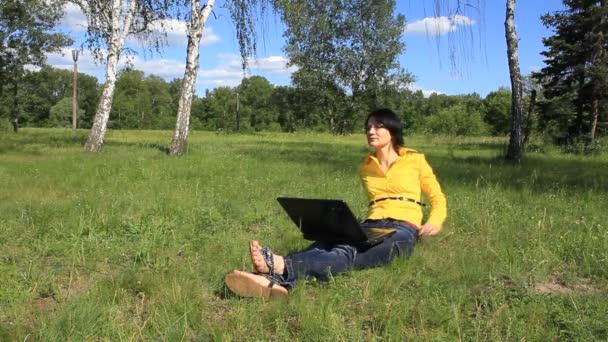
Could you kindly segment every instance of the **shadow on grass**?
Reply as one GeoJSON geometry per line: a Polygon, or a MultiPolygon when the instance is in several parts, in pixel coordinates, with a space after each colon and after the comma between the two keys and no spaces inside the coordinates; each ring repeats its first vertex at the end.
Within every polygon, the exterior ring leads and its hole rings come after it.
{"type": "MultiPolygon", "coordinates": [[[[71,132],[66,130],[65,134],[59,134],[55,131],[35,130],[31,130],[26,132],[12,133],[3,136],[0,140],[0,154],[11,152],[15,152],[35,154],[39,154],[38,149],[32,147],[44,146],[51,148],[61,148],[72,147],[83,148],[88,138],[88,132],[78,132],[74,137],[71,132]]],[[[111,139],[105,139],[104,146],[118,146],[133,147],[149,149],[154,149],[169,155],[169,147],[160,143],[148,141],[128,142],[111,139]]]]}
{"type": "Polygon", "coordinates": [[[140,142],[128,142],[109,140],[104,143],[105,146],[134,147],[148,149],[154,149],[166,154],[169,155],[170,150],[168,146],[159,143],[147,142],[144,141],[140,142]]]}
{"type": "Polygon", "coordinates": [[[449,145],[450,150],[487,150],[506,151],[507,143],[503,142],[480,142],[478,143],[464,143],[449,145]]]}
{"type": "Polygon", "coordinates": [[[239,143],[235,144],[236,149],[240,152],[254,159],[266,162],[287,163],[293,163],[305,165],[322,165],[333,172],[347,172],[357,173],[361,163],[369,152],[368,148],[353,148],[352,145],[336,145],[328,143],[314,142],[316,143],[300,142],[282,142],[278,143],[273,141],[258,141],[253,144],[247,143],[239,143]]]}
{"type": "MultiPolygon", "coordinates": [[[[79,134],[72,136],[70,132],[63,135],[54,134],[43,132],[29,132],[25,133],[21,132],[16,134],[12,133],[8,134],[2,137],[0,141],[0,155],[9,152],[21,152],[28,153],[28,151],[33,145],[38,146],[42,145],[51,148],[80,147],[84,146],[87,139],[86,135],[79,134]]],[[[32,153],[36,153],[36,151],[32,151],[32,153]]]]}
{"type": "MultiPolygon", "coordinates": [[[[425,155],[442,184],[452,184],[476,186],[497,185],[518,190],[529,189],[539,193],[561,189],[578,192],[594,191],[608,191],[608,163],[595,159],[577,160],[565,159],[560,155],[549,157],[530,154],[521,165],[513,165],[503,160],[502,156],[496,157],[475,156],[461,157],[430,152],[425,155]]],[[[337,171],[357,173],[363,159],[370,151],[365,147],[357,148],[350,145],[335,145],[327,143],[306,143],[286,142],[278,143],[271,141],[240,145],[238,150],[254,158],[271,162],[286,162],[307,165],[322,165],[333,173],[337,171]]],[[[503,150],[505,144],[497,143],[474,144],[458,145],[457,150],[466,150],[491,149],[499,152],[503,150]]]]}
{"type": "MultiPolygon", "coordinates": [[[[442,184],[467,185],[473,186],[498,185],[515,189],[528,189],[541,193],[558,189],[581,192],[592,190],[597,191],[608,191],[608,162],[596,159],[566,158],[561,155],[549,156],[534,154],[529,154],[521,165],[512,165],[504,161],[502,157],[482,156],[455,156],[453,151],[468,151],[489,150],[500,153],[506,147],[501,141],[450,145],[448,154],[433,153],[430,145],[426,156],[442,184]]],[[[295,163],[303,166],[318,165],[330,172],[348,173],[357,174],[361,163],[370,150],[362,144],[358,147],[351,144],[335,144],[324,142],[308,142],[278,141],[269,139],[249,142],[228,142],[233,151],[244,155],[249,158],[271,163],[295,163]]],[[[4,136],[0,141],[0,154],[10,152],[41,153],[35,148],[28,151],[28,145],[45,145],[52,148],[75,146],[82,147],[87,139],[87,132],[80,132],[73,138],[68,130],[62,135],[43,130],[4,136]]],[[[106,146],[119,146],[152,149],[168,154],[169,150],[166,145],[151,141],[126,142],[108,139],[106,146]]],[[[214,145],[205,145],[204,149],[212,149],[214,145]]],[[[194,152],[201,146],[195,145],[194,152]]]]}
{"type": "Polygon", "coordinates": [[[517,190],[528,189],[541,193],[558,189],[564,189],[569,191],[584,192],[591,190],[600,191],[608,191],[608,162],[596,160],[578,160],[564,159],[559,156],[552,158],[532,155],[527,157],[521,165],[514,165],[505,161],[500,157],[469,157],[439,156],[431,154],[428,158],[440,180],[445,184],[490,185],[498,185],[512,188],[517,190]]]}

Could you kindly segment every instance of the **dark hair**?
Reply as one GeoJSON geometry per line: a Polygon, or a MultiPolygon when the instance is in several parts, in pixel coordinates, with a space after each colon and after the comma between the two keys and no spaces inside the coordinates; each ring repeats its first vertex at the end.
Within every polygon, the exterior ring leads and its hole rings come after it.
{"type": "Polygon", "coordinates": [[[370,119],[373,118],[377,123],[382,124],[385,128],[389,130],[392,138],[393,146],[397,151],[399,147],[404,147],[403,130],[401,124],[401,122],[397,114],[390,109],[387,108],[383,108],[372,111],[367,117],[364,128],[367,129],[370,119]]]}

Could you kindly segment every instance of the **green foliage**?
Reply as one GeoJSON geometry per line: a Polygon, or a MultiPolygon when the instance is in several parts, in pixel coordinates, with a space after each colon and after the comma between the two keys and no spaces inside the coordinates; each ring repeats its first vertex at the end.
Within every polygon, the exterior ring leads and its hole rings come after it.
{"type": "MultiPolygon", "coordinates": [[[[20,121],[23,126],[45,126],[49,118],[51,107],[55,106],[60,100],[66,97],[71,97],[73,93],[73,72],[66,70],[53,68],[49,66],[44,66],[38,71],[31,71],[27,72],[20,82],[20,88],[17,99],[21,112],[20,121]]],[[[99,96],[98,83],[95,77],[80,73],[78,73],[78,106],[85,112],[78,119],[78,127],[86,128],[90,127],[99,96]]],[[[9,109],[13,102],[9,102],[5,104],[9,109]]]]}
{"type": "MultiPolygon", "coordinates": [[[[48,122],[49,127],[72,127],[73,104],[71,97],[65,97],[52,107],[51,106],[48,122]]],[[[84,113],[83,109],[79,109],[77,114],[77,118],[82,117],[84,113]]]]}
{"type": "Polygon", "coordinates": [[[593,131],[595,116],[600,124],[605,123],[608,119],[606,115],[608,91],[608,31],[608,5],[607,1],[564,0],[564,10],[544,15],[541,19],[545,26],[554,30],[555,34],[542,40],[547,50],[542,52],[546,66],[533,76],[542,84],[544,96],[550,101],[540,103],[546,113],[555,109],[553,104],[569,102],[568,112],[561,110],[561,115],[548,115],[551,119],[559,121],[558,125],[566,129],[560,129],[561,137],[572,141],[584,135],[588,136],[590,141],[603,132],[593,131]]]}
{"type": "MultiPolygon", "coordinates": [[[[306,87],[300,88],[286,86],[276,87],[262,76],[246,77],[238,87],[219,87],[207,92],[203,98],[193,97],[191,116],[191,130],[235,131],[238,117],[240,131],[335,131],[341,119],[342,105],[353,98],[334,88],[334,92],[314,87],[313,81],[300,78],[300,85],[310,81],[306,87]],[[237,116],[237,98],[239,108],[237,116]]],[[[494,134],[503,134],[508,126],[505,107],[508,101],[508,90],[500,89],[491,93],[483,101],[478,94],[456,95],[434,94],[425,99],[421,91],[414,92],[406,89],[386,88],[378,96],[378,101],[399,113],[408,132],[435,132],[447,134],[470,135],[484,134],[488,130],[469,113],[482,113],[484,120],[492,125],[494,134]],[[450,126],[454,121],[466,126],[471,119],[472,126],[468,128],[450,126]],[[454,106],[457,110],[450,114],[454,106]],[[445,115],[447,121],[442,121],[445,115]]],[[[142,71],[126,69],[119,72],[109,125],[116,129],[172,129],[175,124],[175,115],[180,95],[181,81],[177,79],[167,82],[155,75],[145,76],[142,71]]],[[[22,121],[30,126],[59,125],[59,108],[63,108],[64,122],[67,126],[68,102],[58,105],[59,101],[71,95],[73,75],[70,71],[51,68],[47,66],[36,72],[31,72],[26,75],[19,97],[23,112],[22,121]],[[58,106],[52,117],[50,111],[53,106],[58,106]]],[[[78,80],[79,106],[84,112],[79,115],[78,127],[89,128],[99,96],[99,89],[96,78],[79,73],[78,80]]],[[[553,109],[542,112],[544,131],[561,131],[565,129],[559,120],[560,110],[567,108],[557,105],[553,109]],[[553,120],[550,115],[558,116],[553,120]]],[[[368,114],[361,108],[350,108],[356,111],[359,118],[368,114]]],[[[349,124],[349,131],[359,131],[360,127],[349,124]]],[[[10,102],[0,106],[10,109],[10,102]]],[[[303,77],[305,73],[300,73],[293,77],[303,77]]]]}
{"type": "Polygon", "coordinates": [[[298,91],[306,92],[305,113],[319,113],[332,131],[342,133],[352,131],[363,116],[380,105],[379,97],[387,89],[395,88],[402,89],[413,81],[413,77],[400,68],[397,58],[404,48],[401,36],[405,26],[405,19],[403,15],[394,15],[395,4],[394,0],[367,0],[319,2],[300,0],[296,1],[276,1],[276,5],[283,21],[287,27],[285,34],[287,45],[285,49],[291,64],[297,66],[298,70],[292,75],[292,81],[298,91]]]}
{"type": "Polygon", "coordinates": [[[244,120],[247,124],[243,126],[248,126],[252,129],[257,131],[262,130],[268,130],[272,122],[276,122],[276,117],[273,112],[273,108],[271,105],[274,87],[267,79],[261,76],[254,76],[244,79],[236,90],[239,94],[242,106],[240,110],[241,124],[242,126],[244,120]]]}
{"type": "Polygon", "coordinates": [[[492,129],[492,133],[496,135],[504,135],[509,133],[511,128],[511,91],[507,88],[501,88],[496,91],[490,92],[484,100],[484,121],[490,125],[492,129]]]}
{"type": "Polygon", "coordinates": [[[171,111],[174,107],[169,85],[162,79],[154,75],[146,77],[142,71],[126,69],[120,73],[116,82],[116,86],[110,118],[109,127],[114,128],[167,129],[174,127],[176,112],[171,111]]]}
{"type": "Polygon", "coordinates": [[[462,136],[473,136],[486,135],[489,131],[489,126],[483,121],[480,111],[470,110],[464,105],[460,104],[441,110],[438,114],[427,116],[424,130],[429,133],[438,134],[462,136]]]}
{"type": "Polygon", "coordinates": [[[69,45],[73,42],[65,34],[52,32],[55,23],[60,19],[63,14],[62,7],[64,2],[51,0],[47,1],[27,0],[4,0],[0,6],[0,84],[4,86],[19,79],[23,75],[25,65],[42,65],[46,58],[46,53],[58,51],[62,47],[69,45]]]}
{"type": "Polygon", "coordinates": [[[54,25],[61,17],[63,13],[62,7],[64,2],[55,0],[42,1],[36,0],[3,0],[0,6],[0,116],[9,115],[15,126],[19,126],[19,118],[21,110],[20,97],[20,88],[26,65],[41,66],[45,63],[47,53],[59,51],[63,47],[70,45],[73,41],[63,33],[52,32],[54,25]]]}
{"type": "Polygon", "coordinates": [[[274,199],[280,195],[343,199],[361,216],[368,206],[356,171],[366,152],[363,135],[342,136],[308,133],[287,134],[267,133],[223,135],[212,132],[191,132],[188,156],[168,159],[160,147],[170,141],[171,131],[110,131],[103,154],[93,155],[81,153],[87,131],[80,130],[74,140],[61,130],[24,128],[20,134],[0,134],[0,178],[4,180],[0,197],[0,339],[8,341],[35,340],[195,340],[207,341],[292,340],[298,341],[455,340],[505,341],[606,340],[608,273],[608,214],[604,208],[608,200],[607,154],[584,156],[561,153],[545,145],[542,152],[529,152],[522,165],[506,165],[500,157],[506,138],[476,137],[407,136],[408,146],[426,154],[448,198],[449,216],[441,236],[421,240],[410,258],[380,268],[351,272],[326,283],[301,281],[285,303],[235,298],[223,286],[223,276],[234,268],[252,270],[247,246],[250,239],[259,239],[279,254],[304,249],[308,244],[274,199]]]}
{"type": "MultiPolygon", "coordinates": [[[[218,87],[213,90],[208,92],[204,98],[199,101],[195,101],[193,105],[192,112],[192,116],[198,118],[205,129],[210,130],[214,130],[231,131],[236,130],[237,114],[237,90],[229,87],[218,87]]],[[[239,118],[241,124],[247,121],[239,118]]]]}
{"type": "Polygon", "coordinates": [[[10,131],[11,130],[11,126],[9,122],[4,118],[1,115],[0,117],[0,132],[1,132],[5,133],[10,131]]]}

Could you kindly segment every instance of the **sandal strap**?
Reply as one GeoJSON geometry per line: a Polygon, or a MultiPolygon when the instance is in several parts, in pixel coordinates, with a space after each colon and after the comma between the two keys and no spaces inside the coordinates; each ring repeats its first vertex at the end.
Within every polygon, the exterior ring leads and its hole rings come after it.
{"type": "Polygon", "coordinates": [[[269,269],[268,275],[273,276],[275,275],[274,270],[274,266],[273,253],[270,248],[266,247],[262,247],[261,249],[260,247],[260,251],[263,256],[266,263],[269,269]]]}

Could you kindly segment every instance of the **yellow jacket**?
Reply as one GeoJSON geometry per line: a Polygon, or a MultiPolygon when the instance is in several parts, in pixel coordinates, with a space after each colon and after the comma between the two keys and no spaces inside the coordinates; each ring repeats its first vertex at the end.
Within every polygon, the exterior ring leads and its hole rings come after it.
{"type": "MultiPolygon", "coordinates": [[[[406,148],[400,148],[398,152],[399,156],[386,173],[383,172],[377,159],[373,154],[366,157],[360,169],[360,175],[364,185],[368,192],[368,198],[369,202],[389,197],[402,197],[421,202],[421,190],[431,204],[431,211],[427,222],[441,228],[447,215],[447,208],[446,199],[434,174],[424,155],[414,150],[406,148]]],[[[423,213],[420,205],[407,200],[395,200],[389,199],[370,204],[368,212],[368,219],[376,219],[389,218],[405,221],[420,226],[422,222],[423,213]]]]}

